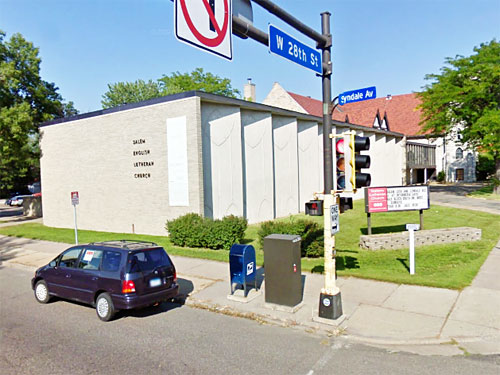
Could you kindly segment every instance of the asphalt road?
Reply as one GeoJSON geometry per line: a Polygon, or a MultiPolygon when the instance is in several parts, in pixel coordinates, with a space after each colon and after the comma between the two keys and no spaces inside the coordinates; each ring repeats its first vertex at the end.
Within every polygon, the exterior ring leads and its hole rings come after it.
{"type": "Polygon", "coordinates": [[[435,357],[396,353],[349,342],[344,338],[323,337],[290,328],[259,324],[255,321],[227,316],[175,304],[164,304],[159,307],[119,315],[116,320],[106,323],[99,321],[93,308],[60,300],[43,305],[36,302],[29,284],[32,272],[0,266],[0,373],[4,375],[15,374],[255,374],[431,374],[500,374],[500,356],[435,357]]]}

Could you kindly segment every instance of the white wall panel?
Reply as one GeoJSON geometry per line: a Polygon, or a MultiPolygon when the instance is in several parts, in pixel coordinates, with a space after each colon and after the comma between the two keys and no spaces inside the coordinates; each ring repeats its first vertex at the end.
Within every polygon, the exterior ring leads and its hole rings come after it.
{"type": "Polygon", "coordinates": [[[267,112],[247,111],[241,111],[241,117],[243,129],[244,161],[243,165],[244,181],[245,210],[248,221],[251,223],[274,219],[274,194],[273,161],[272,126],[272,119],[271,114],[267,112]]]}
{"type": "Polygon", "coordinates": [[[230,215],[243,216],[243,184],[242,161],[242,139],[240,111],[239,107],[209,104],[205,103],[202,107],[201,115],[203,135],[203,163],[205,216],[217,219],[230,215]]]}
{"type": "Polygon", "coordinates": [[[291,214],[295,214],[299,212],[299,196],[297,134],[297,122],[295,118],[277,116],[273,116],[274,163],[275,179],[275,211],[276,217],[282,217],[291,214]]]}
{"type": "Polygon", "coordinates": [[[320,192],[320,175],[322,176],[320,165],[318,162],[319,157],[318,136],[318,125],[316,122],[302,121],[298,121],[298,151],[299,173],[299,212],[305,212],[305,202],[306,202],[313,198],[313,193],[320,192]]]}

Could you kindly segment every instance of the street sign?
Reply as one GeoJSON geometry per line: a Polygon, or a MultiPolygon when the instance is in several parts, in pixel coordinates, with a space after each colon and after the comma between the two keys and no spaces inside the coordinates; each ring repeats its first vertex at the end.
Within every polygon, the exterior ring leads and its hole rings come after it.
{"type": "Polygon", "coordinates": [[[331,207],[330,205],[331,217],[331,234],[333,235],[339,232],[339,205],[332,205],[331,207]]]}
{"type": "Polygon", "coordinates": [[[321,53],[312,48],[307,46],[274,26],[270,24],[269,27],[269,51],[284,58],[314,71],[322,75],[322,70],[321,53]]]}
{"type": "Polygon", "coordinates": [[[345,92],[339,95],[339,104],[342,105],[349,103],[367,100],[374,99],[376,98],[376,86],[350,91],[345,92]]]}
{"type": "Polygon", "coordinates": [[[232,19],[231,0],[175,0],[175,30],[176,38],[180,41],[212,53],[225,59],[232,60],[232,19]]]}
{"type": "Polygon", "coordinates": [[[76,192],[71,192],[71,199],[72,205],[74,205],[75,206],[79,204],[79,194],[76,190],[76,192]]]}

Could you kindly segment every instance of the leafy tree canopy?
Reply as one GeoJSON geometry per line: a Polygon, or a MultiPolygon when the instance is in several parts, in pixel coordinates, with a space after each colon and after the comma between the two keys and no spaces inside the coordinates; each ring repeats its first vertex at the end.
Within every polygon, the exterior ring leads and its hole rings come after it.
{"type": "Polygon", "coordinates": [[[177,93],[196,90],[232,97],[237,97],[240,93],[237,89],[233,89],[229,79],[220,77],[211,73],[205,73],[202,68],[197,68],[193,72],[181,74],[180,72],[174,72],[169,76],[165,75],[161,78],[155,81],[150,80],[146,82],[142,80],[138,80],[134,82],[120,82],[112,84],[108,84],[108,90],[102,97],[102,104],[103,108],[109,108],[125,104],[137,102],[177,93]]]}
{"type": "Polygon", "coordinates": [[[429,130],[436,134],[440,134],[450,131],[455,125],[461,125],[462,129],[463,142],[468,144],[472,147],[489,153],[493,156],[496,166],[496,178],[500,180],[500,43],[494,39],[490,42],[474,48],[474,54],[468,57],[460,56],[446,59],[446,66],[441,69],[441,74],[432,74],[426,75],[425,79],[432,82],[424,87],[424,91],[418,94],[422,101],[421,108],[423,112],[422,124],[424,130],[429,130]]]}
{"type": "Polygon", "coordinates": [[[6,33],[0,30],[0,194],[3,195],[14,189],[18,189],[39,176],[38,124],[51,119],[78,113],[71,102],[64,104],[55,84],[44,81],[40,76],[40,63],[39,50],[30,42],[24,39],[21,34],[13,34],[9,40],[5,39],[6,33]]]}

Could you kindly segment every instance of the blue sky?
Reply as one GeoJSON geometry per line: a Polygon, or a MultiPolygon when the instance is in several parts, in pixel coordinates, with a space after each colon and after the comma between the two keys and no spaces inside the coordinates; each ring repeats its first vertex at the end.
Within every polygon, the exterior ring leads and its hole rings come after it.
{"type": "MultiPolygon", "coordinates": [[[[7,38],[17,31],[40,48],[42,78],[57,85],[62,96],[67,100],[72,100],[80,113],[101,109],[101,95],[107,91],[107,83],[127,81],[156,79],[176,71],[189,72],[199,67],[223,77],[230,78],[234,87],[241,90],[250,76],[256,85],[257,101],[263,100],[275,82],[279,82],[286,90],[321,99],[321,80],[311,71],[269,53],[266,47],[252,40],[233,37],[233,62],[228,61],[176,41],[174,29],[174,4],[169,0],[0,0],[0,28],[7,33],[7,38]]],[[[493,39],[500,40],[500,0],[275,0],[274,2],[315,30],[320,31],[320,12],[329,11],[332,15],[333,95],[346,91],[376,85],[378,97],[419,91],[425,83],[424,76],[429,73],[438,73],[446,57],[471,54],[473,47],[493,39]]],[[[314,47],[313,42],[252,2],[254,13],[254,26],[267,31],[268,23],[272,23],[309,46],[314,47]]]]}

